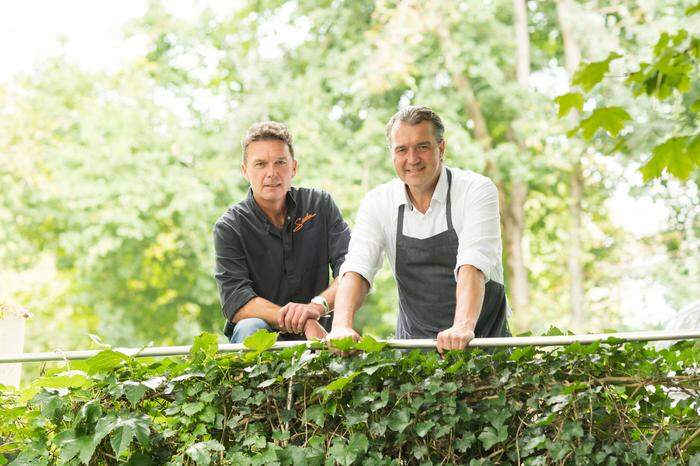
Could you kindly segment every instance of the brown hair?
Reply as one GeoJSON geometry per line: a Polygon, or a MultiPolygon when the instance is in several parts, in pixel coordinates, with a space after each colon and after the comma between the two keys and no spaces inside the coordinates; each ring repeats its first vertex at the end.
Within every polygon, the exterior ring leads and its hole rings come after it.
{"type": "Polygon", "coordinates": [[[391,145],[391,132],[394,125],[397,121],[405,122],[411,125],[416,125],[424,121],[430,121],[433,125],[436,142],[440,143],[443,139],[444,131],[444,126],[439,116],[431,109],[425,106],[414,105],[403,108],[392,116],[386,126],[386,135],[389,145],[391,145]]]}
{"type": "Polygon", "coordinates": [[[294,158],[293,139],[288,129],[284,124],[272,121],[265,121],[255,123],[248,129],[242,143],[243,149],[243,159],[245,162],[246,156],[247,148],[252,142],[261,141],[278,140],[287,144],[292,158],[294,158]]]}

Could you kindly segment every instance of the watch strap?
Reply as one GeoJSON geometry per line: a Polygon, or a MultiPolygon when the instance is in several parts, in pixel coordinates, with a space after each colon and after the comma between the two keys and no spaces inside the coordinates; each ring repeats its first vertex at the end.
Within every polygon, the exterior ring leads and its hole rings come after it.
{"type": "Polygon", "coordinates": [[[327,301],[323,296],[319,295],[314,297],[311,301],[311,303],[318,304],[322,306],[324,310],[322,314],[323,315],[330,313],[330,309],[329,305],[327,301]]]}

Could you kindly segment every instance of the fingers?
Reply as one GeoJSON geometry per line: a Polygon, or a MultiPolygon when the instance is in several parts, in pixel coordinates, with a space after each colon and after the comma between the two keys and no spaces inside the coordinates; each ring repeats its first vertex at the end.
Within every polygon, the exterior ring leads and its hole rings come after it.
{"type": "Polygon", "coordinates": [[[462,350],[466,348],[468,344],[473,338],[473,332],[460,332],[450,328],[438,333],[436,340],[436,350],[442,355],[445,351],[454,350],[462,350]]]}
{"type": "Polygon", "coordinates": [[[305,317],[305,313],[303,311],[299,312],[299,310],[296,311],[292,319],[291,329],[292,327],[296,333],[300,333],[303,329],[306,319],[303,317],[305,317]]]}
{"type": "Polygon", "coordinates": [[[353,341],[358,341],[361,337],[357,332],[352,329],[343,329],[339,330],[332,330],[325,338],[328,348],[332,353],[344,356],[349,356],[347,355],[353,354],[353,351],[344,351],[340,350],[333,345],[331,341],[342,339],[348,337],[352,337],[353,341]]]}
{"type": "Polygon", "coordinates": [[[278,327],[282,330],[286,330],[285,325],[285,319],[286,315],[289,311],[289,304],[285,304],[280,310],[279,309],[277,323],[278,321],[278,327]]]}
{"type": "Polygon", "coordinates": [[[289,332],[300,333],[304,333],[304,326],[307,320],[315,316],[314,312],[310,310],[308,305],[292,302],[281,308],[279,312],[278,321],[280,328],[289,332]]]}
{"type": "Polygon", "coordinates": [[[452,345],[451,349],[456,349],[461,350],[465,348],[467,342],[466,337],[465,335],[461,335],[455,334],[452,338],[452,345]]]}
{"type": "Polygon", "coordinates": [[[293,324],[294,319],[298,310],[298,306],[296,306],[296,303],[291,303],[288,305],[290,310],[286,313],[284,321],[284,326],[288,331],[293,332],[295,331],[293,324]]]}
{"type": "Polygon", "coordinates": [[[446,348],[446,332],[444,331],[439,333],[438,333],[436,341],[436,348],[438,352],[442,355],[444,352],[446,348]]]}

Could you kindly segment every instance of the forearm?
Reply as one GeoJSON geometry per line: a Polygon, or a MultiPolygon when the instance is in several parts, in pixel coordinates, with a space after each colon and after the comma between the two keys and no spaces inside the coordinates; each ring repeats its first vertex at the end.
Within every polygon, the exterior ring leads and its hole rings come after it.
{"type": "Polygon", "coordinates": [[[320,295],[325,298],[328,304],[331,311],[335,309],[335,304],[338,287],[340,280],[335,278],[327,289],[323,291],[320,295]]]}
{"type": "Polygon", "coordinates": [[[468,327],[471,331],[475,328],[483,303],[485,291],[485,276],[480,270],[471,265],[464,265],[459,268],[456,290],[456,304],[454,322],[454,326],[463,326],[468,327]]]}
{"type": "Polygon", "coordinates": [[[364,301],[369,290],[369,284],[360,274],[353,272],[346,272],[340,281],[335,294],[335,309],[333,321],[333,329],[346,328],[353,328],[354,316],[356,311],[360,308],[364,301]]]}
{"type": "Polygon", "coordinates": [[[243,319],[250,318],[259,318],[275,328],[279,328],[278,322],[279,306],[261,297],[256,297],[248,301],[244,306],[243,306],[232,316],[231,320],[234,324],[243,319]]]}

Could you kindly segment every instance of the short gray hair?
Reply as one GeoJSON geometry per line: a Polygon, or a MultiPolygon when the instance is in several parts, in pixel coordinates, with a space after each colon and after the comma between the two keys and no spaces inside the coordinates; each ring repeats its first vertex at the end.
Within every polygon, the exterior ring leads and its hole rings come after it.
{"type": "Polygon", "coordinates": [[[433,125],[436,142],[440,143],[443,139],[444,133],[444,126],[440,117],[431,109],[425,106],[415,105],[404,107],[394,114],[386,125],[386,135],[389,145],[391,145],[391,132],[395,123],[399,121],[412,125],[416,125],[424,121],[430,121],[433,125]]]}
{"type": "Polygon", "coordinates": [[[292,158],[294,160],[293,139],[288,129],[284,124],[272,121],[263,121],[252,124],[247,131],[242,143],[243,149],[243,159],[245,162],[247,148],[252,142],[261,141],[278,140],[285,143],[288,147],[292,158]]]}

